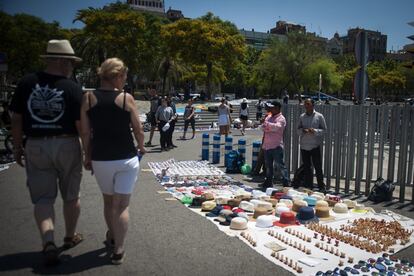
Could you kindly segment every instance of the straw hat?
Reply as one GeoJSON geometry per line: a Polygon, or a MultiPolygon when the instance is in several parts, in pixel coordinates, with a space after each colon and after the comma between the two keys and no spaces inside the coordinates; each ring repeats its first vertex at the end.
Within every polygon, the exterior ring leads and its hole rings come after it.
{"type": "Polygon", "coordinates": [[[275,207],[278,202],[276,199],[270,198],[272,199],[268,199],[264,201],[271,203],[273,208],[274,207],[275,207]]]}
{"type": "Polygon", "coordinates": [[[290,209],[288,207],[284,206],[278,206],[280,207],[276,207],[276,213],[275,211],[276,216],[280,216],[282,213],[286,212],[290,212],[290,209]]]}
{"type": "Polygon", "coordinates": [[[235,198],[233,199],[229,199],[227,204],[232,207],[238,207],[240,205],[241,201],[240,199],[235,198]]]}
{"type": "Polygon", "coordinates": [[[201,206],[201,210],[204,211],[211,211],[217,206],[215,202],[215,201],[210,200],[212,201],[204,201],[201,206]]]}
{"type": "Polygon", "coordinates": [[[273,208],[272,203],[265,201],[260,201],[256,203],[255,206],[258,207],[265,208],[268,212],[272,212],[273,210],[273,208]]]}
{"type": "Polygon", "coordinates": [[[243,230],[247,229],[247,220],[244,218],[240,217],[236,217],[232,219],[230,223],[230,229],[237,230],[243,230]]]}
{"type": "Polygon", "coordinates": [[[284,203],[288,208],[292,208],[293,204],[292,200],[288,199],[281,199],[280,198],[279,203],[284,203]]]}
{"type": "Polygon", "coordinates": [[[229,200],[232,198],[221,196],[219,196],[215,198],[216,203],[220,205],[227,205],[229,200]]]}
{"type": "Polygon", "coordinates": [[[336,203],[333,209],[334,212],[340,214],[348,214],[348,206],[344,203],[336,203]]]}
{"type": "Polygon", "coordinates": [[[365,214],[367,211],[368,213],[368,211],[365,206],[364,204],[356,204],[356,206],[354,208],[353,210],[352,208],[352,212],[361,214],[365,214]]]}
{"type": "Polygon", "coordinates": [[[202,198],[203,198],[207,201],[214,200],[215,197],[214,196],[212,193],[207,193],[209,192],[202,194],[202,198]]]}
{"type": "Polygon", "coordinates": [[[40,57],[47,58],[58,58],[71,59],[75,61],[76,62],[80,62],[83,60],[75,55],[74,51],[69,41],[67,40],[49,40],[48,43],[46,53],[45,55],[40,55],[40,57]]]}
{"type": "Polygon", "coordinates": [[[315,208],[315,213],[319,220],[325,221],[334,220],[334,217],[330,215],[330,208],[328,207],[317,207],[319,208],[315,208]]]}
{"type": "Polygon", "coordinates": [[[260,207],[256,207],[254,210],[253,218],[256,219],[260,216],[264,215],[268,215],[268,210],[266,208],[260,207]]]}
{"type": "Polygon", "coordinates": [[[329,207],[329,205],[327,201],[323,200],[318,200],[316,203],[315,208],[320,207],[329,207]]]}
{"type": "Polygon", "coordinates": [[[255,207],[253,203],[245,201],[241,201],[239,207],[240,208],[248,212],[254,212],[254,209],[255,207]]]}
{"type": "Polygon", "coordinates": [[[347,205],[348,209],[352,209],[356,207],[355,206],[357,205],[357,202],[355,200],[345,199],[344,198],[343,203],[347,205]]]}
{"type": "Polygon", "coordinates": [[[302,200],[297,200],[293,202],[292,211],[296,212],[300,212],[298,211],[303,207],[307,207],[308,205],[306,201],[302,200]]]}
{"type": "Polygon", "coordinates": [[[273,223],[275,222],[276,218],[274,216],[270,215],[262,215],[257,218],[255,226],[261,228],[266,228],[273,227],[273,223]]]}

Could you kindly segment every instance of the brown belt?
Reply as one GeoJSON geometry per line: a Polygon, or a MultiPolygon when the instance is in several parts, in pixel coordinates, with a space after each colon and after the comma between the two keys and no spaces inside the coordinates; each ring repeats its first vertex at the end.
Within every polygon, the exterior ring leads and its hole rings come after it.
{"type": "Polygon", "coordinates": [[[46,136],[41,136],[35,137],[29,136],[28,139],[33,140],[45,140],[54,139],[67,138],[71,138],[78,137],[78,135],[70,134],[61,134],[63,135],[46,136]]]}

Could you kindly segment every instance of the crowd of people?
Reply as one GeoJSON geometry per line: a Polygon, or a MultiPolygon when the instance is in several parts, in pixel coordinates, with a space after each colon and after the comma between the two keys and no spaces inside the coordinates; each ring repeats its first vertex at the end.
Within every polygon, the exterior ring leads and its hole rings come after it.
{"type": "MultiPolygon", "coordinates": [[[[147,118],[151,125],[149,140],[144,144],[144,131],[133,96],[124,91],[128,70],[123,61],[117,58],[109,58],[102,63],[97,72],[100,79],[100,86],[94,91],[83,92],[81,87],[70,78],[76,64],[82,60],[76,56],[68,40],[52,40],[48,42],[47,51],[43,56],[46,66],[44,71],[26,75],[18,84],[10,105],[12,130],[14,142],[14,157],[17,163],[26,169],[27,183],[34,209],[34,215],[41,237],[44,257],[47,265],[58,264],[60,251],[56,245],[54,235],[55,212],[54,205],[59,189],[63,202],[63,214],[65,225],[64,249],[70,249],[84,240],[83,234],[76,232],[80,209],[80,184],[82,176],[82,165],[94,175],[103,196],[103,210],[106,226],[105,243],[112,249],[111,262],[120,265],[125,259],[125,242],[129,221],[129,202],[139,176],[140,157],[146,153],[145,146],[153,146],[152,142],[155,129],[159,129],[161,151],[169,151],[175,147],[172,137],[178,116],[175,104],[171,98],[158,96],[155,89],[150,90],[150,110],[147,118]]],[[[287,121],[281,112],[281,103],[277,101],[265,102],[260,99],[256,105],[256,119],[262,123],[263,136],[262,150],[266,171],[266,180],[260,187],[265,188],[273,186],[274,171],[278,169],[281,173],[283,186],[291,186],[290,176],[284,163],[284,152],[283,137],[287,121]],[[263,117],[264,108],[268,114],[263,117]]],[[[321,144],[326,125],[323,115],[314,110],[314,102],[308,98],[305,103],[306,112],[301,115],[297,130],[300,137],[305,186],[313,188],[313,166],[316,170],[319,191],[324,191],[321,157],[321,144]]],[[[230,133],[232,107],[223,97],[218,108],[218,123],[221,134],[226,136],[230,133]]],[[[188,127],[192,128],[191,139],[195,137],[195,109],[191,98],[184,109],[184,131],[181,138],[185,140],[188,127]]],[[[244,135],[249,117],[249,106],[245,97],[240,104],[239,117],[242,123],[241,134],[244,135]]]]}

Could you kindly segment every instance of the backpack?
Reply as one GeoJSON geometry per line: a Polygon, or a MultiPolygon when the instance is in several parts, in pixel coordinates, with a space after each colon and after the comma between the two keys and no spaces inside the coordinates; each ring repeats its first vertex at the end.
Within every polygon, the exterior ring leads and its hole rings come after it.
{"type": "Polygon", "coordinates": [[[243,160],[241,154],[236,150],[232,150],[227,154],[226,167],[226,173],[239,173],[241,172],[241,168],[244,164],[243,165],[243,160]]]}
{"type": "Polygon", "coordinates": [[[373,203],[378,203],[384,201],[391,201],[392,199],[393,192],[395,188],[395,184],[390,180],[385,180],[381,178],[378,178],[375,183],[370,192],[368,198],[368,200],[375,202],[373,203]]]}

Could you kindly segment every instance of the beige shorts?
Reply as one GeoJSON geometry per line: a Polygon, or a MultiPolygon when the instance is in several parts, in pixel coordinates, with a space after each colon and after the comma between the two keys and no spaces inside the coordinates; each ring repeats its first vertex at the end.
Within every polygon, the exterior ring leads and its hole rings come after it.
{"type": "Polygon", "coordinates": [[[58,186],[60,191],[63,201],[71,201],[79,198],[80,185],[82,173],[82,164],[80,143],[78,137],[55,137],[53,138],[28,138],[25,148],[25,156],[27,179],[27,184],[33,204],[41,203],[44,204],[53,204],[57,196],[58,186]]]}

